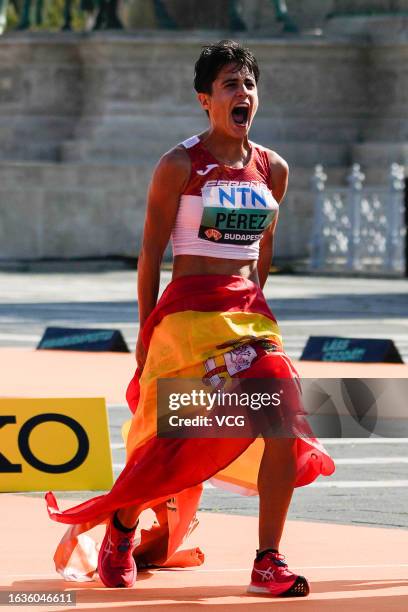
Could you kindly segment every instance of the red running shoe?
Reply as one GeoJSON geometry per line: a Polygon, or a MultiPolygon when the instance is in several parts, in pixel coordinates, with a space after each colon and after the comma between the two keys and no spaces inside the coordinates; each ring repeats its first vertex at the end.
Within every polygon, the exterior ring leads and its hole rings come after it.
{"type": "Polygon", "coordinates": [[[132,530],[128,531],[119,530],[115,518],[112,518],[107,527],[106,533],[101,546],[98,557],[98,573],[101,580],[105,586],[112,588],[128,588],[133,586],[136,580],[137,574],[137,568],[133,557],[134,539],[136,527],[132,530]]]}
{"type": "Polygon", "coordinates": [[[264,594],[277,597],[298,597],[307,596],[310,591],[309,585],[305,577],[293,573],[288,568],[284,555],[268,549],[258,554],[255,560],[253,570],[251,576],[251,582],[248,588],[248,593],[257,594],[264,594]]]}

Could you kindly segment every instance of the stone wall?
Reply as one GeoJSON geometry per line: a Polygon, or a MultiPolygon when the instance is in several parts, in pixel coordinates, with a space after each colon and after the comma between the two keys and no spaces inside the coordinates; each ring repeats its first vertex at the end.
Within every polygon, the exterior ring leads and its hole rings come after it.
{"type": "Polygon", "coordinates": [[[2,162],[0,166],[0,260],[116,256],[136,256],[140,234],[143,226],[144,212],[144,193],[148,180],[151,165],[68,164],[20,162],[2,162]]]}
{"type": "MultiPolygon", "coordinates": [[[[176,35],[163,37],[99,35],[90,37],[72,36],[5,36],[0,41],[0,120],[2,143],[0,158],[7,160],[51,160],[61,162],[110,162],[133,163],[139,160],[154,160],[174,144],[206,126],[206,118],[197,104],[192,85],[194,63],[203,42],[199,37],[176,35]]],[[[260,94],[261,104],[253,129],[252,138],[268,146],[277,146],[291,163],[311,165],[324,159],[329,165],[342,165],[349,162],[350,145],[360,138],[363,125],[369,115],[367,82],[369,67],[366,47],[341,41],[315,40],[254,40],[245,41],[257,55],[261,68],[260,94]]]]}
{"type": "Polygon", "coordinates": [[[333,7],[334,12],[351,15],[360,14],[378,14],[387,13],[408,12],[408,0],[334,0],[333,7]]]}
{"type": "Polygon", "coordinates": [[[57,149],[61,142],[71,137],[81,113],[83,84],[82,63],[78,40],[64,35],[56,45],[56,37],[45,35],[13,34],[0,37],[0,159],[56,159],[57,149]]]}
{"type": "MultiPolygon", "coordinates": [[[[202,44],[207,40],[201,33],[150,33],[144,34],[67,35],[15,34],[0,38],[0,205],[0,259],[121,255],[137,255],[143,223],[146,190],[151,172],[160,155],[178,142],[206,128],[206,118],[196,102],[192,86],[193,65],[202,44]]],[[[341,38],[293,38],[285,39],[252,39],[244,41],[254,50],[261,67],[260,95],[262,103],[250,137],[274,149],[288,160],[291,169],[290,186],[280,217],[276,254],[280,257],[299,258],[308,255],[313,201],[309,180],[315,163],[324,163],[332,178],[343,179],[351,161],[360,160],[367,168],[368,178],[378,182],[386,175],[388,162],[408,159],[408,75],[406,71],[408,44],[402,41],[373,44],[341,38]]],[[[208,38],[217,40],[222,34],[212,33],[208,38]]]]}
{"type": "MultiPolygon", "coordinates": [[[[83,65],[82,108],[74,137],[62,143],[58,156],[65,161],[109,161],[116,158],[130,162],[141,158],[154,160],[175,143],[206,127],[206,119],[196,101],[192,85],[194,62],[200,50],[201,41],[187,37],[175,36],[170,39],[150,39],[129,37],[90,39],[81,43],[80,50],[83,65]]],[[[249,44],[257,56],[262,70],[260,87],[261,106],[252,131],[252,138],[270,146],[278,146],[291,163],[316,163],[323,158],[331,165],[342,165],[348,161],[349,146],[359,137],[361,120],[367,113],[367,104],[365,50],[345,43],[251,40],[249,44]]]]}

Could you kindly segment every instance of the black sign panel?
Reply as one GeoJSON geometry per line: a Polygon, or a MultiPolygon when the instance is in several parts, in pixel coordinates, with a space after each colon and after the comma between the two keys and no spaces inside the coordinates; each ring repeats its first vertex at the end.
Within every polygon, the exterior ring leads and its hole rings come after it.
{"type": "Polygon", "coordinates": [[[389,339],[344,338],[340,337],[331,337],[311,336],[308,340],[300,359],[308,361],[341,362],[372,363],[403,363],[403,360],[393,341],[389,339]]]}
{"type": "Polygon", "coordinates": [[[71,328],[47,327],[37,349],[51,350],[94,351],[125,352],[130,352],[121,332],[117,330],[101,329],[85,329],[71,328]]]}

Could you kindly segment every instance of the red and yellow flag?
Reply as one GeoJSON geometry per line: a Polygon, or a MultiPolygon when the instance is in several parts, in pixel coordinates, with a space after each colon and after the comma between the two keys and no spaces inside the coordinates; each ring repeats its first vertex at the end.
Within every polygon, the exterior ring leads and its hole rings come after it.
{"type": "MultiPolygon", "coordinates": [[[[244,494],[257,494],[256,483],[263,446],[263,439],[241,438],[207,438],[173,439],[157,437],[157,380],[161,378],[210,378],[213,382],[224,377],[242,377],[288,379],[297,375],[290,360],[284,352],[278,326],[259,287],[251,281],[238,276],[215,275],[182,277],[170,283],[143,328],[143,341],[147,350],[147,360],[141,377],[137,371],[128,388],[127,399],[133,416],[127,439],[127,463],[110,492],[61,512],[52,493],[46,495],[49,514],[53,520],[72,525],[57,550],[55,559],[57,568],[66,577],[93,576],[91,555],[86,552],[78,553],[82,543],[79,536],[91,527],[108,519],[116,509],[132,505],[155,510],[160,525],[144,536],[134,555],[145,563],[163,564],[200,564],[203,559],[201,551],[189,552],[188,558],[177,556],[176,550],[194,524],[203,482],[211,478],[214,483],[244,494]],[[244,357],[240,347],[249,345],[254,347],[250,358],[244,357]],[[163,549],[163,537],[168,541],[163,549]],[[261,345],[270,347],[258,350],[261,345]]],[[[318,440],[312,437],[298,437],[297,442],[297,471],[296,486],[306,485],[321,475],[330,475],[334,470],[334,463],[318,440]]]]}

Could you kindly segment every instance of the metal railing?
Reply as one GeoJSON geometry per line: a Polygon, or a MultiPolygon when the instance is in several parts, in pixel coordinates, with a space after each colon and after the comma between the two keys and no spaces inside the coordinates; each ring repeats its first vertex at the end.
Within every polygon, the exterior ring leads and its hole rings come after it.
{"type": "Polygon", "coordinates": [[[315,272],[326,272],[334,271],[348,273],[369,272],[401,276],[405,275],[405,240],[406,232],[404,202],[404,167],[394,163],[391,166],[387,185],[378,187],[364,186],[365,177],[358,164],[353,165],[347,181],[348,187],[326,187],[327,176],[322,165],[316,166],[313,181],[315,200],[311,252],[311,270],[315,272]]]}

